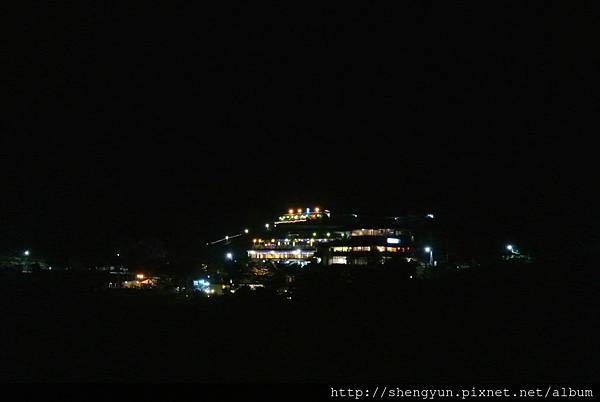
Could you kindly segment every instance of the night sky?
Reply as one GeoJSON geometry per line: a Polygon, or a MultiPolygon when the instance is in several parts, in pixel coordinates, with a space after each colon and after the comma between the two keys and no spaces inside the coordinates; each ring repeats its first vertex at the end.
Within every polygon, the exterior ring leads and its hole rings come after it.
{"type": "Polygon", "coordinates": [[[568,247],[598,247],[592,224],[598,217],[590,201],[595,189],[597,151],[590,145],[597,119],[598,17],[583,5],[514,2],[486,8],[422,2],[391,11],[380,6],[315,8],[304,5],[295,8],[243,6],[217,9],[186,3],[131,8],[123,4],[75,6],[70,9],[39,5],[33,10],[24,10],[9,23],[9,48],[3,63],[6,104],[2,112],[0,152],[3,178],[0,219],[2,252],[30,247],[56,260],[79,254],[100,255],[118,247],[122,239],[153,237],[166,241],[173,253],[189,254],[206,241],[264,222],[290,207],[320,206],[334,211],[395,214],[433,212],[480,235],[568,247]]]}

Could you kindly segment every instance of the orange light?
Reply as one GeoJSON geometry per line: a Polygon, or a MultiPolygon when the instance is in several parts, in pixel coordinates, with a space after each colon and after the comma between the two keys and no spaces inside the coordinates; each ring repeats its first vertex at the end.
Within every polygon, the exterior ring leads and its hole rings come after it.
{"type": "Polygon", "coordinates": [[[137,274],[136,277],[138,279],[142,279],[144,278],[144,274],[137,274]]]}
{"type": "Polygon", "coordinates": [[[293,209],[289,209],[288,213],[289,211],[289,214],[293,214],[294,210],[293,212],[293,209]]]}
{"type": "Polygon", "coordinates": [[[302,213],[302,209],[298,209],[297,211],[299,215],[300,214],[302,213]]]}
{"type": "Polygon", "coordinates": [[[320,208],[318,207],[316,207],[315,210],[316,213],[319,213],[320,212],[320,208]]]}

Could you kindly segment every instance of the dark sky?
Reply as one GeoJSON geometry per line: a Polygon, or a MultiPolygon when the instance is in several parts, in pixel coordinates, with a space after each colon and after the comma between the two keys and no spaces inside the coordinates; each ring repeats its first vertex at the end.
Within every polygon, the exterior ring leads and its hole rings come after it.
{"type": "Polygon", "coordinates": [[[9,23],[9,48],[4,62],[7,106],[3,111],[1,152],[4,184],[2,194],[2,248],[35,247],[55,256],[109,250],[124,237],[158,237],[183,250],[247,225],[256,224],[292,206],[320,205],[335,211],[400,213],[429,211],[478,224],[481,231],[536,238],[567,232],[573,243],[574,222],[591,222],[598,216],[591,208],[589,196],[593,194],[596,151],[590,146],[599,105],[594,79],[598,72],[598,13],[583,4],[513,2],[492,6],[418,3],[391,10],[379,6],[315,8],[304,5],[289,9],[275,3],[260,9],[251,4],[218,9],[183,2],[159,6],[81,5],[69,9],[41,6],[15,14],[9,23]]]}

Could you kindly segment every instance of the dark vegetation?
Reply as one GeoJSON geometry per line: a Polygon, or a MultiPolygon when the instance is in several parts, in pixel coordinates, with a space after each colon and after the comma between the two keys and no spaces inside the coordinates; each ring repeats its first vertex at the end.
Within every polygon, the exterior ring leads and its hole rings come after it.
{"type": "Polygon", "coordinates": [[[5,274],[0,282],[2,354],[0,376],[4,381],[113,381],[290,382],[416,381],[431,382],[458,381],[538,381],[583,382],[598,379],[598,277],[587,262],[566,264],[554,263],[524,264],[500,263],[437,278],[408,281],[388,274],[362,272],[353,277],[336,272],[316,272],[299,279],[289,299],[268,290],[247,291],[221,297],[189,298],[149,291],[97,290],[85,275],[75,276],[71,273],[5,274]]]}

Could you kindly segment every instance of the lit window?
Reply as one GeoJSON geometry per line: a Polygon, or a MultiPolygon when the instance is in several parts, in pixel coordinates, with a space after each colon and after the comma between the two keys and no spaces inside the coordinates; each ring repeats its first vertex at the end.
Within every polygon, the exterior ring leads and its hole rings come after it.
{"type": "Polygon", "coordinates": [[[347,264],[347,257],[345,256],[333,256],[331,260],[331,264],[347,264]]]}

